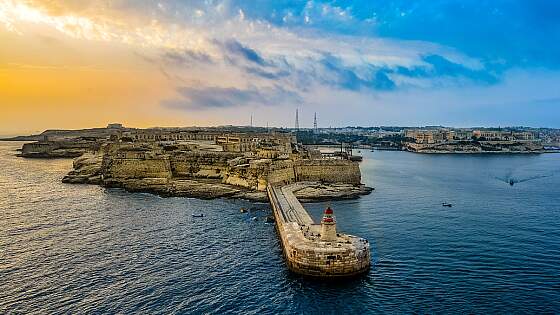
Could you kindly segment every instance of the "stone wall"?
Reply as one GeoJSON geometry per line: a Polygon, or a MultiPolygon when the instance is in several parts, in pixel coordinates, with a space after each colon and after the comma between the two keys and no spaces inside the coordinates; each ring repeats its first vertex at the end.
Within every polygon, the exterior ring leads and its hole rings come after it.
{"type": "Polygon", "coordinates": [[[104,148],[103,169],[103,178],[107,184],[118,185],[119,181],[124,181],[130,179],[156,178],[171,179],[219,179],[222,183],[246,188],[257,191],[265,191],[267,183],[278,184],[286,184],[298,181],[313,181],[333,183],[342,183],[356,185],[360,184],[360,171],[357,163],[344,160],[290,160],[250,159],[239,153],[227,152],[194,151],[182,150],[169,150],[165,147],[143,144],[110,144],[104,148]]]}
{"type": "Polygon", "coordinates": [[[280,183],[284,184],[291,183],[295,182],[295,178],[294,165],[293,161],[277,161],[271,165],[268,174],[267,178],[267,182],[274,184],[280,184],[280,183]]]}
{"type": "Polygon", "coordinates": [[[266,180],[272,161],[270,160],[253,160],[247,164],[235,165],[230,167],[224,177],[223,183],[243,187],[254,190],[265,191],[267,182],[266,180]]]}
{"type": "Polygon", "coordinates": [[[239,154],[223,152],[194,152],[178,152],[171,155],[170,159],[172,176],[179,178],[183,177],[206,178],[223,178],[225,173],[229,167],[228,161],[237,157],[239,157],[239,154]]]}
{"type": "Polygon", "coordinates": [[[170,162],[168,158],[161,156],[160,157],[141,159],[119,158],[110,158],[110,161],[104,160],[105,169],[104,170],[104,179],[131,179],[154,178],[171,178],[171,171],[170,162]]]}
{"type": "Polygon", "coordinates": [[[296,181],[302,181],[337,182],[357,185],[361,183],[361,175],[358,163],[346,160],[297,160],[294,166],[296,181]]]}
{"type": "MultiPolygon", "coordinates": [[[[293,271],[300,274],[311,276],[327,277],[344,276],[351,276],[366,272],[370,265],[370,257],[368,252],[358,251],[346,248],[334,249],[327,251],[319,251],[315,248],[291,246],[289,240],[285,240],[287,245],[284,254],[287,258],[288,267],[293,271]]],[[[290,229],[296,228],[292,226],[290,229]]]]}

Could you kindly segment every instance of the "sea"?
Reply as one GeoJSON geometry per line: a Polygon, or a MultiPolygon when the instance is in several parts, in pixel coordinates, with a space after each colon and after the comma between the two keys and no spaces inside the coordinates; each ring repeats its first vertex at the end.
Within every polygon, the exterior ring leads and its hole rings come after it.
{"type": "Polygon", "coordinates": [[[292,274],[286,267],[274,226],[263,219],[271,213],[269,204],[230,199],[202,200],[187,198],[167,198],[90,185],[62,184],[61,179],[72,167],[72,159],[25,159],[14,156],[22,142],[0,142],[0,314],[347,314],[495,314],[560,313],[560,154],[510,155],[427,155],[404,152],[362,150],[362,181],[376,190],[360,199],[304,204],[314,218],[319,218],[326,205],[334,208],[339,231],[367,238],[371,243],[372,267],[368,273],[358,278],[334,281],[313,280],[292,274]],[[249,208],[249,213],[240,213],[241,208],[249,208]],[[201,219],[191,214],[205,214],[201,219]]]}

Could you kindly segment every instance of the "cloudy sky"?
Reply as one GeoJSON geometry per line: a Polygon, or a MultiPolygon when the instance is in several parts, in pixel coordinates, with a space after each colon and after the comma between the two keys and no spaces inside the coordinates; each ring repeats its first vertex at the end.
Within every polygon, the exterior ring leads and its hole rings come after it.
{"type": "Polygon", "coordinates": [[[510,0],[341,1],[231,0],[150,1],[146,0],[32,0],[28,1],[0,0],[0,134],[40,131],[47,128],[74,128],[102,126],[110,122],[121,122],[134,127],[238,124],[248,124],[252,113],[256,125],[293,126],[295,109],[299,108],[301,126],[311,126],[316,111],[320,127],[356,125],[416,125],[438,124],[460,126],[518,125],[560,127],[560,2],[539,0],[514,1],[510,0]]]}

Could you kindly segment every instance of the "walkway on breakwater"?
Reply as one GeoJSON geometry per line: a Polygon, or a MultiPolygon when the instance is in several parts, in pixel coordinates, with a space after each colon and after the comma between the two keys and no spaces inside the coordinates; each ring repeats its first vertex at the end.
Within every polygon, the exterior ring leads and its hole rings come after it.
{"type": "Polygon", "coordinates": [[[290,270],[296,273],[308,276],[325,277],[325,278],[357,275],[367,271],[370,266],[370,255],[369,242],[362,238],[346,234],[336,233],[336,222],[333,216],[331,219],[332,210],[325,211],[325,216],[320,224],[315,223],[308,213],[295,196],[294,192],[306,186],[296,183],[284,186],[267,185],[267,191],[276,221],[276,227],[281,241],[286,262],[290,270]],[[332,229],[333,236],[326,238],[327,229],[332,229]]]}
{"type": "Polygon", "coordinates": [[[310,225],[315,224],[313,220],[297,199],[293,193],[298,190],[305,187],[305,186],[294,184],[292,185],[284,186],[280,188],[274,188],[278,205],[282,215],[285,222],[296,222],[300,225],[310,225]]]}

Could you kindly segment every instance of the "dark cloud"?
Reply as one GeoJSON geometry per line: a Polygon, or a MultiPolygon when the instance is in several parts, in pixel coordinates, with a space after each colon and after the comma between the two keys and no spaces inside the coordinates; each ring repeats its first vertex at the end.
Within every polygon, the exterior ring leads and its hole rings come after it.
{"type": "Polygon", "coordinates": [[[431,75],[435,77],[437,76],[441,76],[464,77],[476,81],[483,82],[491,84],[498,82],[498,78],[493,74],[484,69],[478,70],[474,70],[466,67],[460,64],[455,63],[439,55],[428,55],[423,58],[423,60],[432,66],[431,73],[429,69],[426,76],[431,75]]]}
{"type": "Polygon", "coordinates": [[[271,106],[290,103],[298,103],[302,101],[301,97],[297,93],[283,89],[282,87],[276,86],[263,88],[250,87],[246,89],[240,89],[232,87],[227,88],[219,87],[180,87],[176,89],[181,96],[181,99],[169,100],[163,102],[164,106],[177,109],[193,109],[216,108],[223,108],[247,105],[264,105],[271,106]]]}
{"type": "Polygon", "coordinates": [[[383,81],[383,75],[391,74],[395,74],[406,77],[420,79],[454,78],[461,79],[465,79],[474,82],[484,84],[494,84],[499,83],[500,77],[498,73],[490,71],[483,67],[480,69],[472,69],[461,64],[453,62],[442,56],[433,54],[431,55],[423,56],[422,59],[427,65],[407,67],[402,66],[390,67],[383,67],[378,71],[377,78],[383,81]]]}
{"type": "Polygon", "coordinates": [[[317,62],[327,71],[326,75],[322,75],[317,78],[322,83],[343,89],[355,91],[362,89],[381,90],[392,90],[396,88],[396,85],[387,74],[390,72],[374,66],[368,65],[363,66],[360,68],[345,66],[339,58],[330,54],[326,54],[317,62]]]}
{"type": "Polygon", "coordinates": [[[281,78],[286,77],[290,75],[290,72],[286,70],[279,69],[279,70],[272,71],[268,71],[261,69],[263,68],[255,67],[245,67],[244,70],[247,73],[260,77],[267,79],[273,80],[277,80],[281,78]]]}
{"type": "Polygon", "coordinates": [[[187,50],[181,51],[168,51],[163,54],[162,57],[167,63],[177,64],[184,65],[190,65],[194,63],[213,63],[211,56],[202,52],[198,52],[187,50]]]}
{"type": "Polygon", "coordinates": [[[380,70],[375,73],[375,79],[371,82],[376,90],[392,90],[396,88],[396,84],[392,81],[384,71],[380,70]]]}
{"type": "Polygon", "coordinates": [[[242,44],[236,40],[231,39],[224,42],[214,41],[217,46],[222,48],[226,62],[248,74],[253,76],[270,80],[278,80],[290,76],[293,69],[286,61],[284,56],[277,56],[273,59],[266,59],[255,50],[242,44]]]}
{"type": "Polygon", "coordinates": [[[232,39],[227,41],[222,44],[226,52],[235,56],[240,57],[246,61],[257,64],[257,65],[264,66],[268,65],[264,58],[253,49],[249,47],[243,45],[236,40],[232,39]]]}

